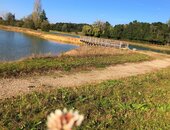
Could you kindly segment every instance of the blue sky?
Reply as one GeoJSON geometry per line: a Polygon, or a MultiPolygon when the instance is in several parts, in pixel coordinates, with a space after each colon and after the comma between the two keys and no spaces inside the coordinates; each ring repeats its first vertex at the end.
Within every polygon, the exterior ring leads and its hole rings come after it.
{"type": "MultiPolygon", "coordinates": [[[[42,0],[42,5],[44,9],[45,9],[50,22],[54,23],[57,22],[65,22],[86,23],[90,23],[90,24],[97,20],[108,21],[113,25],[117,24],[128,23],[134,20],[136,20],[144,22],[167,22],[170,17],[170,0],[42,0]]],[[[33,6],[34,0],[1,0],[0,5],[0,15],[4,13],[9,11],[15,13],[17,18],[21,18],[31,13],[33,9],[33,6]]]]}

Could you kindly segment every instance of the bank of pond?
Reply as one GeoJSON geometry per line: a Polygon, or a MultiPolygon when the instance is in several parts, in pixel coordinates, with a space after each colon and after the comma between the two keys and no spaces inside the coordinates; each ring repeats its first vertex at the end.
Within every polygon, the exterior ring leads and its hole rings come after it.
{"type": "Polygon", "coordinates": [[[13,61],[28,57],[34,55],[57,55],[70,50],[77,48],[77,46],[69,44],[62,44],[55,42],[50,41],[37,37],[22,33],[12,32],[8,31],[4,31],[0,30],[0,61],[13,61]]]}

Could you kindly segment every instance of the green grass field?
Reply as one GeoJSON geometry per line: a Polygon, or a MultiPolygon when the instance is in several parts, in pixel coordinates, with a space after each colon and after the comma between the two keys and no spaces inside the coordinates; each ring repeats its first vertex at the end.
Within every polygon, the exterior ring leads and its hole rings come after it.
{"type": "Polygon", "coordinates": [[[40,74],[47,73],[47,72],[55,70],[68,71],[74,70],[75,71],[77,69],[82,70],[86,69],[93,68],[105,67],[111,65],[120,64],[128,62],[139,62],[149,60],[153,59],[152,58],[148,56],[143,54],[133,53],[129,53],[129,54],[105,55],[100,55],[80,56],[64,56],[56,57],[38,58],[34,58],[16,62],[6,63],[1,63],[0,66],[0,77],[11,77],[28,75],[35,74],[40,74]]]}
{"type": "Polygon", "coordinates": [[[0,129],[9,130],[46,130],[46,118],[48,114],[56,109],[62,109],[65,107],[70,109],[73,108],[80,110],[85,116],[85,120],[82,126],[77,129],[84,130],[92,130],[96,129],[101,130],[164,130],[170,130],[170,68],[168,68],[157,72],[140,76],[125,78],[126,79],[114,80],[106,81],[100,84],[92,85],[87,85],[77,88],[71,88],[59,89],[54,91],[42,93],[34,93],[13,99],[7,99],[0,102],[0,129]]]}

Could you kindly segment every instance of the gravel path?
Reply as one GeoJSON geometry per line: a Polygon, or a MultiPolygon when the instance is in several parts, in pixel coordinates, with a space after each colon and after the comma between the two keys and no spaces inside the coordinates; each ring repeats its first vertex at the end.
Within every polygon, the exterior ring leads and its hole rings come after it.
{"type": "Polygon", "coordinates": [[[151,61],[148,61],[140,63],[128,63],[120,65],[112,66],[108,67],[104,69],[97,69],[92,71],[86,72],[80,72],[72,74],[66,75],[68,74],[64,74],[58,75],[59,74],[48,76],[38,76],[26,78],[16,79],[0,79],[0,99],[10,98],[16,96],[24,94],[27,94],[33,91],[40,91],[50,89],[54,89],[60,87],[69,87],[80,86],[84,84],[99,83],[105,80],[114,79],[119,79],[124,77],[133,76],[140,74],[143,74],[155,71],[170,66],[170,58],[166,58],[164,59],[159,59],[151,61]]]}

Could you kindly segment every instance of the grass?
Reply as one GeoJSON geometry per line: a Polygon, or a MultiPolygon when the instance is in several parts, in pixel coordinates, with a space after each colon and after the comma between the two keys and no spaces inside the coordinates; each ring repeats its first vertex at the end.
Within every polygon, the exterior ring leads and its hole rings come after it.
{"type": "Polygon", "coordinates": [[[112,80],[106,81],[102,83],[94,85],[87,85],[77,88],[64,88],[56,90],[50,91],[52,92],[34,93],[13,99],[7,99],[0,102],[0,129],[9,130],[9,129],[18,130],[46,130],[46,118],[49,113],[57,108],[62,109],[65,107],[78,109],[82,114],[83,112],[85,116],[85,120],[79,130],[95,130],[93,129],[102,130],[166,130],[170,130],[170,68],[167,68],[158,72],[144,75],[127,78],[119,80],[112,80]]]}
{"type": "Polygon", "coordinates": [[[152,59],[151,57],[142,54],[134,53],[130,53],[126,55],[122,54],[114,55],[98,55],[78,56],[66,56],[37,58],[29,59],[21,61],[14,62],[8,63],[1,63],[0,66],[0,76],[1,78],[8,77],[22,76],[36,74],[41,74],[53,71],[54,70],[68,71],[77,70],[85,70],[91,68],[98,68],[105,67],[111,65],[119,64],[129,62],[139,62],[152,59]]]}

